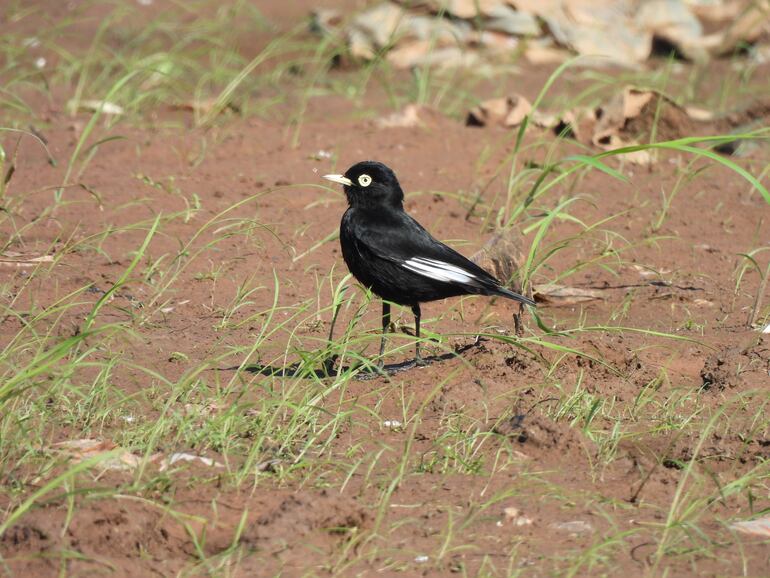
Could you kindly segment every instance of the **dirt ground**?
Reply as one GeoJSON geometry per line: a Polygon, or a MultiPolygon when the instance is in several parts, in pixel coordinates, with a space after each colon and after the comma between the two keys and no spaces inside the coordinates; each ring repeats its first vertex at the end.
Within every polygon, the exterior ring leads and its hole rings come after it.
{"type": "MultiPolygon", "coordinates": [[[[592,169],[557,184],[523,212],[514,231],[527,254],[542,218],[565,199],[577,199],[550,225],[536,258],[535,287],[551,282],[592,292],[595,298],[581,303],[539,299],[537,315],[525,314],[523,337],[513,335],[512,303],[472,297],[423,305],[431,364],[381,377],[348,370],[376,352],[380,304],[349,282],[332,347],[327,342],[334,288],[346,274],[335,233],[345,206],[343,193],[319,178],[370,158],[392,166],[407,193],[406,210],[438,237],[471,256],[493,235],[494,214],[505,204],[516,134],[511,128],[466,126],[462,111],[434,112],[423,126],[381,129],[373,120],[398,111],[387,84],[376,79],[354,99],[318,83],[316,89],[290,95],[262,115],[228,111],[222,122],[196,127],[190,111],[159,105],[144,117],[113,123],[100,119],[89,142],[110,136],[75,177],[67,165],[93,113],[66,111],[74,85],[53,84],[47,93],[14,85],[35,116],[30,122],[59,164],[53,168],[43,147],[29,135],[19,140],[14,174],[3,197],[4,256],[56,256],[38,267],[1,267],[3,314],[0,341],[8,353],[31,326],[41,345],[4,359],[6,380],[29,358],[85,333],[79,347],[28,378],[30,389],[4,402],[0,522],[25,507],[0,536],[0,572],[10,576],[332,575],[511,576],[763,576],[770,565],[768,538],[739,532],[731,524],[760,517],[768,508],[770,337],[756,328],[769,322],[768,295],[758,295],[770,245],[769,204],[743,177],[724,165],[677,151],[661,151],[649,167],[606,158],[628,181],[592,169]],[[141,464],[123,468],[98,465],[68,474],[84,458],[51,450],[78,439],[108,440],[141,464]],[[342,356],[339,376],[269,374],[256,366],[279,370],[304,358],[319,368],[318,352],[329,347],[342,356]],[[163,466],[162,458],[177,452],[211,458],[163,466]],[[89,312],[119,282],[88,327],[89,312]],[[57,186],[68,180],[60,204],[52,204],[57,186]],[[755,307],[755,328],[746,324],[755,307]]],[[[273,28],[258,31],[241,44],[247,59],[307,17],[315,2],[256,3],[273,28]]],[[[554,67],[519,64],[516,74],[475,83],[471,99],[479,101],[514,90],[534,101],[554,67]]],[[[534,128],[517,156],[517,172],[593,150],[534,128]]],[[[763,126],[770,116],[762,106],[770,64],[755,67],[719,111],[752,109],[763,126]]],[[[107,5],[97,3],[83,11],[60,42],[71,54],[88,50],[107,5]]],[[[409,360],[414,346],[410,311],[397,309],[387,363],[409,360]]],[[[707,104],[721,83],[738,76],[732,61],[717,61],[690,99],[707,104]]],[[[57,2],[47,15],[2,24],[20,37],[67,16],[57,2]]],[[[761,145],[732,160],[767,184],[768,149],[761,145]]],[[[564,99],[596,81],[582,70],[557,82],[551,92],[564,99]]],[[[357,72],[346,66],[329,70],[329,83],[345,86],[357,72]]],[[[675,120],[661,123],[667,140],[695,134],[675,120]]],[[[674,75],[684,84],[695,65],[678,61],[674,75]]],[[[0,141],[10,159],[19,136],[7,132],[0,141]]],[[[170,7],[157,1],[144,14],[148,21],[170,7]]],[[[410,72],[398,72],[391,82],[412,83],[410,72]]],[[[67,66],[64,50],[47,66],[67,66]]],[[[334,2],[352,11],[364,2],[334,2]]]]}

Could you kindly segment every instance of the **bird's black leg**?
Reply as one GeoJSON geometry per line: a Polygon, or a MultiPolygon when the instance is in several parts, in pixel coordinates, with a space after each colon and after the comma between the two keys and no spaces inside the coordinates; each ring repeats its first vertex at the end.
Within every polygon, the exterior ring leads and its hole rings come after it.
{"type": "Polygon", "coordinates": [[[420,349],[420,327],[421,311],[419,303],[412,305],[412,311],[414,315],[415,319],[415,333],[417,341],[415,347],[415,365],[426,365],[426,363],[421,356],[420,349]]]}
{"type": "Polygon", "coordinates": [[[524,311],[524,307],[523,303],[519,303],[519,307],[518,312],[514,313],[513,318],[514,321],[515,335],[520,338],[523,334],[523,329],[522,318],[524,311]]]}
{"type": "Polygon", "coordinates": [[[385,363],[383,358],[387,340],[386,335],[390,328],[391,316],[391,308],[390,303],[383,301],[382,312],[382,332],[378,364],[381,369],[385,363]]]}
{"type": "MultiPolygon", "coordinates": [[[[338,357],[336,354],[329,355],[323,360],[322,365],[324,371],[326,375],[333,375],[334,367],[338,357]]],[[[336,305],[331,322],[328,339],[327,343],[328,343],[327,347],[331,347],[333,340],[333,335],[335,326],[342,303],[341,302],[336,305]]]]}

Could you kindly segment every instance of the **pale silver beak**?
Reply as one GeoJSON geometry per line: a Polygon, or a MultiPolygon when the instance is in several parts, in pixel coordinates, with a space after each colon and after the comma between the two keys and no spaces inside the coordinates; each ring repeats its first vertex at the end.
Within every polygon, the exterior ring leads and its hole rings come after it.
{"type": "Polygon", "coordinates": [[[337,183],[348,186],[352,186],[353,184],[351,180],[342,175],[338,174],[329,174],[323,176],[324,179],[337,183]]]}

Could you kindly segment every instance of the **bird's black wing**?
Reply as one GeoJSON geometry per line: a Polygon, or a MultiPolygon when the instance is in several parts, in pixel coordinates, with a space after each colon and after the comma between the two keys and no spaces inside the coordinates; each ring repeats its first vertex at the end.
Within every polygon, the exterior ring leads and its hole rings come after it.
{"type": "Polygon", "coordinates": [[[400,211],[375,214],[357,215],[356,222],[350,231],[356,242],[378,257],[396,264],[405,270],[434,281],[463,287],[468,293],[504,296],[522,302],[535,305],[530,299],[505,289],[495,277],[453,249],[435,239],[416,221],[406,213],[400,211]]]}

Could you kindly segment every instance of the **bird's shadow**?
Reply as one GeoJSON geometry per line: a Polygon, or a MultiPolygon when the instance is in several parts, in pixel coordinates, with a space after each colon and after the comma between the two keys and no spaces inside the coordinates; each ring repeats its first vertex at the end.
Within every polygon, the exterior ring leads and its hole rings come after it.
{"type": "Polygon", "coordinates": [[[320,379],[336,377],[354,370],[358,371],[355,378],[359,380],[367,380],[382,377],[387,377],[416,368],[443,362],[458,357],[467,351],[479,346],[482,340],[478,338],[473,343],[462,345],[451,352],[424,357],[420,364],[413,359],[398,363],[386,364],[381,367],[374,365],[362,363],[357,365],[345,365],[337,367],[338,356],[334,355],[322,361],[319,367],[308,368],[303,362],[296,362],[289,365],[281,366],[257,364],[248,365],[244,367],[237,366],[223,369],[227,370],[239,370],[261,375],[275,377],[286,377],[315,378],[320,379]]]}

